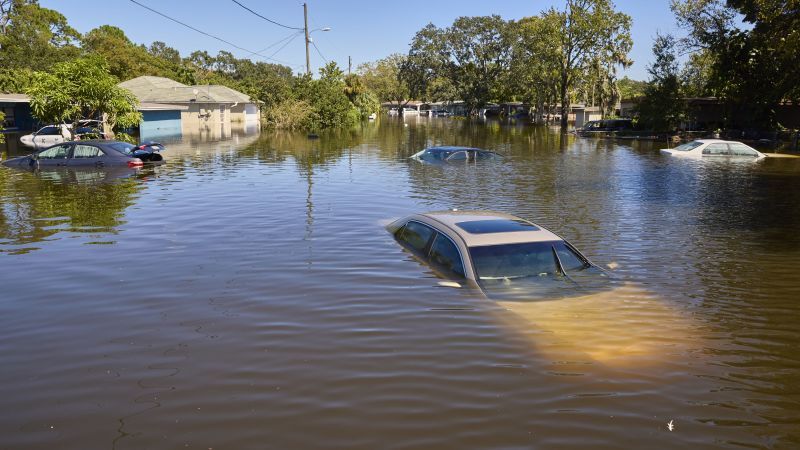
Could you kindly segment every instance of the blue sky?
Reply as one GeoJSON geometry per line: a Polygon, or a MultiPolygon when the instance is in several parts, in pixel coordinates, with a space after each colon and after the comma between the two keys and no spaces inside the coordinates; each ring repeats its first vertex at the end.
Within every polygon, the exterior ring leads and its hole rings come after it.
{"type": "MultiPolygon", "coordinates": [[[[392,53],[405,53],[414,34],[429,22],[441,27],[450,25],[456,17],[497,14],[506,19],[517,19],[536,14],[552,6],[562,8],[565,1],[543,0],[425,0],[406,0],[389,2],[377,0],[309,0],[309,28],[331,27],[329,32],[316,31],[311,35],[322,56],[312,47],[311,62],[314,73],[327,60],[333,60],[346,69],[350,55],[355,69],[361,63],[376,60],[392,53]]],[[[121,27],[132,41],[148,45],[153,41],[160,40],[177,49],[185,56],[195,50],[205,50],[212,54],[222,50],[230,51],[238,57],[245,57],[247,53],[178,25],[127,0],[109,0],[99,3],[95,0],[39,0],[42,6],[60,11],[78,31],[85,32],[104,24],[121,27]]],[[[143,4],[250,51],[258,51],[291,36],[294,31],[271,24],[253,15],[229,0],[136,0],[143,4]]],[[[616,0],[617,8],[633,18],[632,36],[635,44],[630,56],[635,64],[623,73],[635,79],[647,79],[646,68],[651,59],[651,45],[657,31],[678,33],[668,0],[616,0]]],[[[303,27],[303,2],[296,0],[238,0],[243,4],[262,15],[289,26],[303,27]]],[[[298,35],[272,57],[299,71],[303,69],[305,58],[302,35],[298,35]]],[[[269,57],[283,45],[285,41],[260,53],[269,57]]]]}

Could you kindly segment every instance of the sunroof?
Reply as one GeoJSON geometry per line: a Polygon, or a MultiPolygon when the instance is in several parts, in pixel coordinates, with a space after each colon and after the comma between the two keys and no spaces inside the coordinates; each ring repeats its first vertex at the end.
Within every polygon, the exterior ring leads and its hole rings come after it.
{"type": "Polygon", "coordinates": [[[538,231],[539,228],[529,223],[520,220],[504,219],[489,219],[455,223],[458,227],[471,234],[479,234],[500,233],[511,232],[538,231]]]}

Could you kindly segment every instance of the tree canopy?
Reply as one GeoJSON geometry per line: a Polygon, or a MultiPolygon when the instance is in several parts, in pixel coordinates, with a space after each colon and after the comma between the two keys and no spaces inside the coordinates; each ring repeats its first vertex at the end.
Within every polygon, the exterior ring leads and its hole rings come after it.
{"type": "Polygon", "coordinates": [[[138,102],[132,93],[118,86],[118,79],[109,73],[108,66],[102,58],[95,56],[78,58],[74,60],[55,64],[49,72],[35,72],[31,85],[26,92],[31,98],[30,102],[33,115],[41,121],[49,123],[73,123],[73,129],[78,129],[78,121],[86,119],[95,119],[104,113],[106,121],[111,128],[118,127],[122,129],[138,125],[141,120],[141,114],[136,109],[138,102]]]}

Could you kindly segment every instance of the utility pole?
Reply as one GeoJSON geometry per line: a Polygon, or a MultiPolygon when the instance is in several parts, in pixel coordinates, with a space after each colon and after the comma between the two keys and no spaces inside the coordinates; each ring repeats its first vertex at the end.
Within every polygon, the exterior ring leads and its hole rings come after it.
{"type": "Polygon", "coordinates": [[[352,60],[351,56],[348,56],[348,75],[350,75],[351,74],[352,60]]]}
{"type": "Polygon", "coordinates": [[[307,74],[311,75],[310,63],[309,42],[310,44],[309,35],[308,24],[307,3],[303,3],[304,13],[304,22],[305,40],[306,62],[307,74]]]}

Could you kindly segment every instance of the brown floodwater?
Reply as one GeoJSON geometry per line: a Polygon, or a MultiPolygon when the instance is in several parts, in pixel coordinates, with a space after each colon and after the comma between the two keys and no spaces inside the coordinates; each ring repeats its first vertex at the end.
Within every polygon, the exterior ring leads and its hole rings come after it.
{"type": "Polygon", "coordinates": [[[233,132],[214,142],[200,135],[168,143],[167,164],[134,172],[62,171],[30,172],[0,169],[0,449],[523,448],[800,448],[800,159],[768,159],[757,163],[685,161],[659,155],[660,143],[586,139],[523,125],[419,118],[405,123],[387,120],[352,131],[324,133],[315,141],[302,134],[233,132]],[[531,219],[566,237],[599,266],[614,265],[615,285],[594,294],[495,302],[472,289],[440,287],[436,276],[399,247],[382,226],[386,220],[421,211],[449,208],[500,210],[531,219]],[[438,144],[478,146],[501,153],[502,160],[484,164],[424,165],[407,158],[422,148],[438,144]]]}

